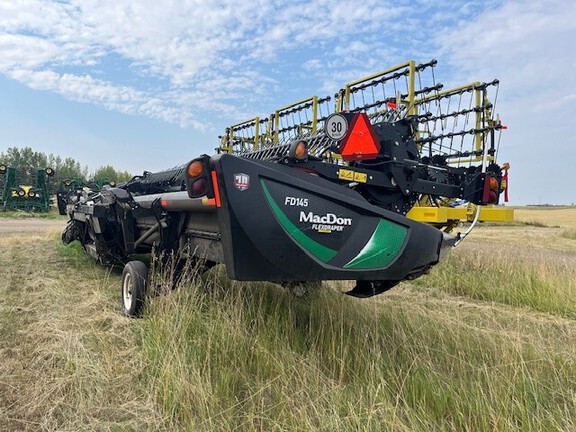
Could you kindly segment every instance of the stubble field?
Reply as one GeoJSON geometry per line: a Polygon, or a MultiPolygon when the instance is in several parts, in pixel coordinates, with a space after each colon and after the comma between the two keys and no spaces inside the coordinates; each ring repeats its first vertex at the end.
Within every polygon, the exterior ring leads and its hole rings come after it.
{"type": "MultiPolygon", "coordinates": [[[[227,280],[221,267],[195,278],[175,291],[152,300],[143,319],[128,319],[118,313],[120,270],[95,266],[76,244],[66,248],[58,243],[59,226],[26,228],[27,221],[0,232],[0,430],[149,431],[164,430],[217,431],[232,430],[395,430],[471,430],[576,430],[576,209],[516,209],[516,224],[481,226],[427,276],[399,286],[381,296],[362,301],[339,294],[348,284],[327,284],[299,299],[275,285],[240,283],[227,280]]],[[[164,283],[161,274],[155,283],[164,283]]]]}

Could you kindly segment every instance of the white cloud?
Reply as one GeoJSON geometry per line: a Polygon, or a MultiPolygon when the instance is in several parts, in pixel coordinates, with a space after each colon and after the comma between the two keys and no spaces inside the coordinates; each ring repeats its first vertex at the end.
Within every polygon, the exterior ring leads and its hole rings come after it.
{"type": "Polygon", "coordinates": [[[557,79],[561,77],[567,85],[576,83],[576,76],[567,72],[574,69],[574,56],[566,55],[574,50],[573,39],[576,32],[576,3],[562,0],[552,0],[545,2],[531,0],[508,2],[499,9],[485,13],[476,21],[463,24],[438,38],[444,52],[448,54],[452,63],[469,75],[474,74],[491,75],[497,70],[507,82],[507,86],[515,91],[520,91],[528,86],[536,88],[559,88],[557,79]]]}
{"type": "MultiPolygon", "coordinates": [[[[535,113],[543,112],[541,113],[555,112],[559,112],[562,108],[572,107],[572,112],[576,103],[576,93],[570,93],[556,98],[546,99],[536,105],[534,109],[535,113]]],[[[575,89],[573,88],[566,90],[570,91],[575,89]]]]}
{"type": "Polygon", "coordinates": [[[562,0],[534,1],[483,2],[482,8],[472,2],[446,3],[371,0],[357,1],[302,0],[289,2],[260,0],[220,0],[213,2],[194,0],[141,0],[137,2],[121,0],[20,0],[0,2],[0,72],[31,87],[59,93],[70,99],[96,104],[106,108],[196,127],[210,123],[215,113],[226,116],[245,116],[248,104],[254,108],[247,118],[266,108],[265,100],[288,83],[308,87],[315,81],[315,92],[332,92],[347,81],[401,62],[410,58],[426,61],[433,57],[448,58],[458,73],[448,84],[459,84],[460,80],[500,78],[508,91],[525,100],[535,95],[566,105],[574,101],[564,97],[564,88],[576,87],[573,56],[565,55],[573,50],[576,3],[562,0]],[[109,65],[118,62],[120,71],[109,65]]]}
{"type": "MultiPolygon", "coordinates": [[[[163,120],[198,127],[201,123],[190,120],[214,111],[231,116],[241,115],[246,102],[254,103],[259,110],[259,100],[283,73],[266,69],[265,62],[296,50],[317,49],[333,39],[341,40],[349,53],[366,53],[369,49],[365,42],[352,39],[378,27],[386,20],[390,24],[403,9],[384,4],[379,0],[333,2],[325,0],[270,3],[265,0],[174,1],[143,0],[138,2],[114,0],[73,0],[58,2],[46,0],[21,0],[0,3],[0,72],[33,88],[57,92],[68,99],[91,103],[126,113],[148,115],[163,120]],[[130,67],[117,72],[106,67],[109,61],[118,61],[130,67]],[[149,104],[155,109],[141,109],[149,104]]],[[[349,54],[347,64],[356,60],[349,54]]]]}
{"type": "MultiPolygon", "coordinates": [[[[475,80],[501,79],[500,111],[509,126],[507,148],[518,151],[515,161],[527,157],[542,160],[542,142],[552,142],[567,155],[562,162],[576,159],[569,122],[575,113],[576,64],[572,40],[576,40],[576,3],[563,0],[488,0],[484,2],[407,0],[295,0],[288,2],[278,0],[73,0],[0,0],[0,74],[39,90],[57,93],[68,99],[132,115],[144,116],[201,130],[271,112],[278,106],[307,96],[332,94],[346,82],[413,58],[420,63],[438,57],[442,79],[448,87],[475,80]]],[[[524,164],[533,172],[537,169],[528,161],[524,164]]]]}
{"type": "Polygon", "coordinates": [[[510,192],[521,203],[536,203],[541,198],[551,203],[572,202],[576,200],[573,189],[566,186],[575,184],[571,174],[576,156],[571,119],[576,116],[576,107],[574,93],[576,86],[576,69],[574,41],[576,37],[576,3],[562,0],[550,0],[543,2],[537,0],[508,1],[499,8],[485,12],[475,19],[443,33],[437,40],[442,49],[442,57],[447,58],[454,67],[458,79],[463,80],[500,78],[501,87],[497,110],[501,112],[503,120],[509,127],[503,137],[503,152],[513,165],[511,173],[516,189],[510,192]]]}
{"type": "Polygon", "coordinates": [[[102,0],[89,0],[62,2],[24,0],[17,2],[0,2],[0,72],[33,88],[57,92],[72,100],[92,103],[125,113],[140,114],[183,125],[204,128],[203,124],[192,119],[198,111],[216,109],[230,113],[235,107],[211,99],[210,94],[214,89],[206,88],[215,81],[223,89],[236,94],[241,82],[246,83],[245,88],[259,88],[254,83],[260,81],[257,74],[232,73],[231,80],[214,79],[218,70],[230,68],[233,63],[228,59],[219,60],[218,55],[231,48],[234,40],[240,37],[250,23],[251,7],[266,9],[264,3],[258,1],[242,4],[226,1],[217,5],[188,1],[171,3],[152,1],[130,2],[102,0]],[[116,84],[118,74],[99,67],[113,55],[132,66],[121,73],[136,74],[131,87],[116,84]],[[180,91],[166,90],[146,84],[150,78],[165,80],[167,86],[180,91]],[[94,78],[95,74],[103,75],[98,79],[94,78]],[[193,98],[185,94],[198,96],[193,98]]]}
{"type": "Polygon", "coordinates": [[[35,69],[49,62],[59,54],[59,49],[52,42],[34,37],[24,35],[0,34],[0,70],[5,72],[15,68],[35,69]]]}
{"type": "Polygon", "coordinates": [[[13,69],[8,72],[9,77],[21,82],[25,82],[29,87],[37,90],[54,91],[74,101],[99,105],[107,109],[127,114],[138,114],[185,126],[191,125],[200,130],[205,129],[204,125],[193,118],[190,114],[169,106],[160,99],[128,87],[115,86],[103,81],[97,80],[87,75],[81,76],[70,74],[59,74],[53,71],[46,70],[42,71],[32,71],[20,69],[13,69]]]}

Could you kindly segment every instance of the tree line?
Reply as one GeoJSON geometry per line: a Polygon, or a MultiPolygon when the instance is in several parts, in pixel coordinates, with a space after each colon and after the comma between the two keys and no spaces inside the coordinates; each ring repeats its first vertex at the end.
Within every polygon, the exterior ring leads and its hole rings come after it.
{"type": "Polygon", "coordinates": [[[63,158],[61,156],[52,154],[46,154],[42,152],[36,151],[29,147],[22,148],[10,147],[4,152],[0,152],[0,164],[15,168],[18,174],[18,182],[22,185],[34,185],[36,178],[38,169],[52,168],[55,172],[55,177],[53,181],[53,185],[57,186],[63,181],[75,179],[82,183],[93,181],[123,182],[132,178],[132,175],[126,171],[119,171],[110,165],[102,166],[97,169],[92,175],[87,166],[83,166],[77,161],[71,157],[63,158]]]}

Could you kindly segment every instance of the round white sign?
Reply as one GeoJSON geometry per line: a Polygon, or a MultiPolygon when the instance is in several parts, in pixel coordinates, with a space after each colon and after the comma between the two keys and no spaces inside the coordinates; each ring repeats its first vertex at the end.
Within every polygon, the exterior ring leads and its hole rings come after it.
{"type": "Polygon", "coordinates": [[[325,126],[325,132],[328,137],[333,140],[338,141],[344,138],[347,132],[348,128],[348,123],[346,119],[343,115],[335,113],[331,115],[326,119],[325,126]]]}

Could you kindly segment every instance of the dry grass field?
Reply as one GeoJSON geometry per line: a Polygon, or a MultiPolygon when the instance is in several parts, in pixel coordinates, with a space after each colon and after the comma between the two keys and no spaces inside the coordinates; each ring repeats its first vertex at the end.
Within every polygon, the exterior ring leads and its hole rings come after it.
{"type": "Polygon", "coordinates": [[[0,237],[0,431],[68,430],[72,431],[123,430],[157,430],[163,415],[157,411],[153,396],[140,378],[145,361],[136,343],[131,321],[117,313],[117,273],[96,267],[80,254],[78,248],[67,249],[57,243],[58,233],[54,228],[46,232],[20,232],[12,234],[2,233],[0,237]]]}
{"type": "MultiPolygon", "coordinates": [[[[0,431],[42,430],[105,431],[182,430],[195,431],[256,430],[475,431],[494,430],[576,431],[576,234],[576,208],[544,209],[518,208],[514,225],[482,225],[427,276],[401,285],[376,299],[358,300],[340,294],[349,284],[327,284],[299,299],[272,284],[237,283],[227,280],[221,267],[187,282],[176,291],[152,300],[143,320],[126,319],[118,313],[120,271],[94,266],[77,245],[59,246],[56,231],[0,233],[0,431]]],[[[163,284],[162,274],[154,283],[163,284]]]]}
{"type": "Polygon", "coordinates": [[[528,222],[533,221],[540,222],[546,225],[557,225],[564,228],[576,228],[576,207],[545,207],[543,208],[535,206],[536,207],[524,207],[515,209],[515,219],[522,222],[528,222]]]}

